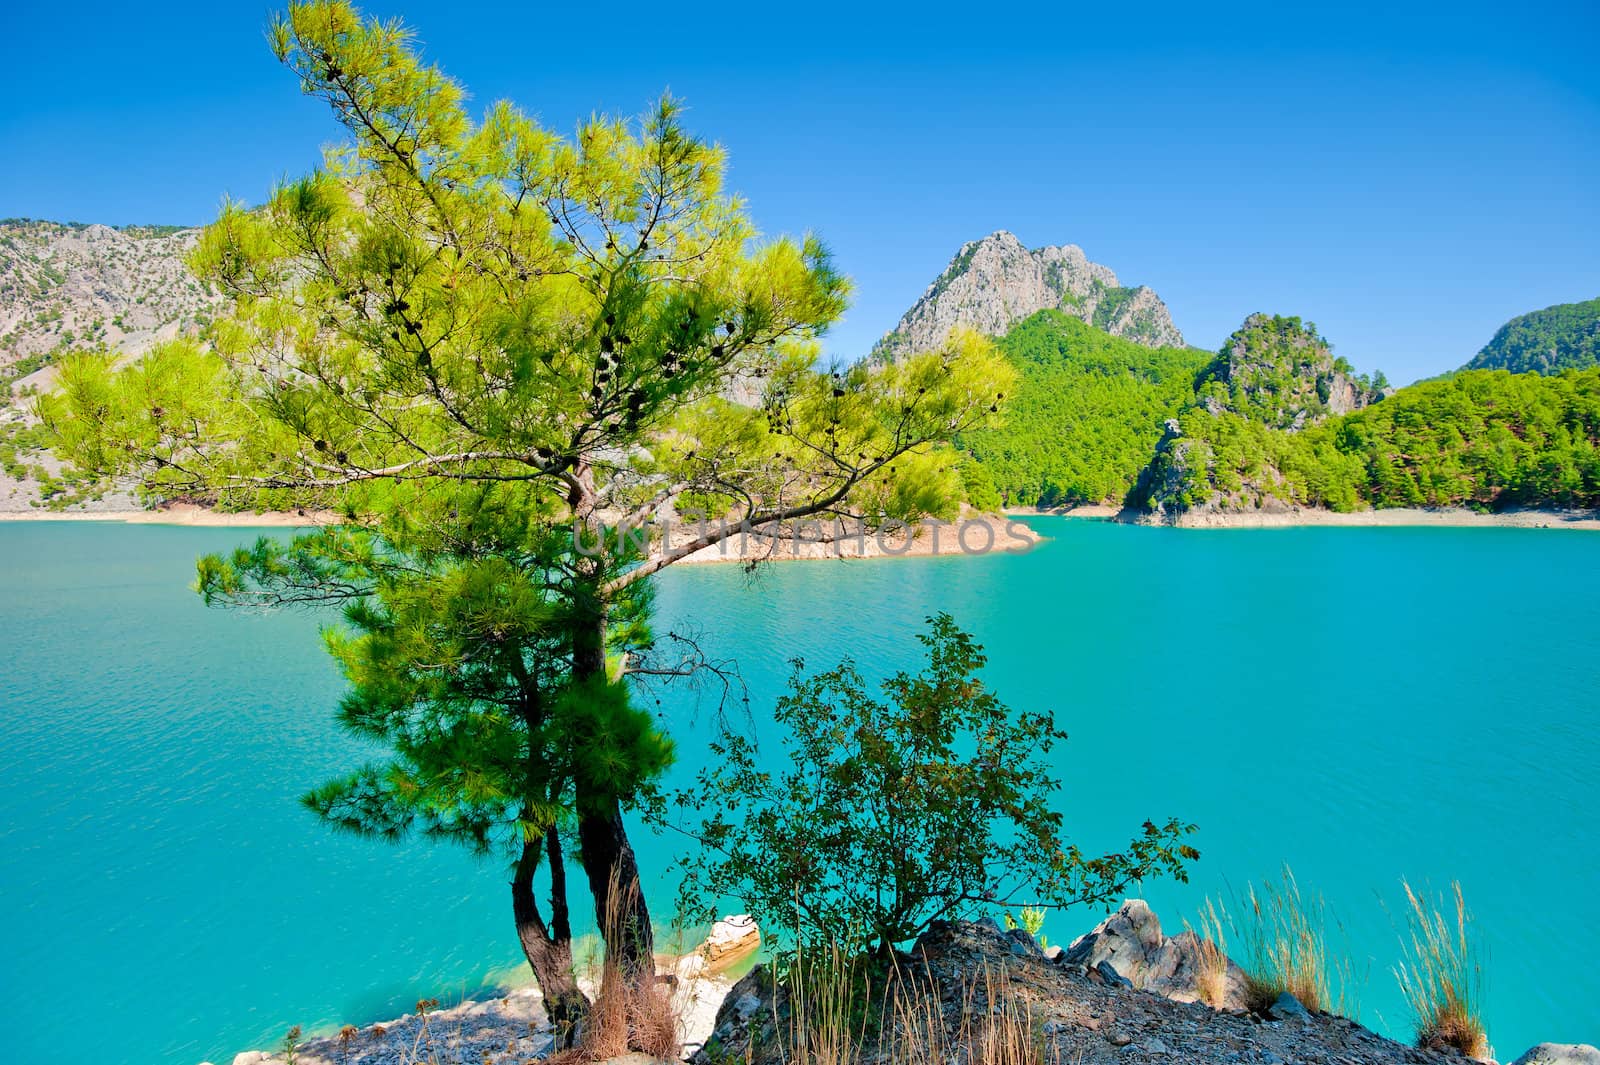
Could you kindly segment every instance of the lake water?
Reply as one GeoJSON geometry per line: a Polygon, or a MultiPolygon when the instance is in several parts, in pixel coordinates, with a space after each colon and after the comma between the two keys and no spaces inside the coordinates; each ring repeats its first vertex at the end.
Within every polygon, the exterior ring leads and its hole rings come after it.
{"type": "MultiPolygon", "coordinates": [[[[1189,885],[1147,883],[1142,891],[1173,930],[1202,903],[1291,865],[1303,888],[1324,894],[1359,973],[1362,1020],[1397,1035],[1407,1026],[1393,978],[1400,877],[1442,888],[1459,878],[1486,941],[1489,1037],[1506,1059],[1538,1040],[1600,1041],[1600,831],[1595,825],[1600,739],[1600,535],[1566,531],[1455,529],[1160,530],[1066,519],[1037,519],[1050,541],[1029,555],[772,565],[752,579],[734,567],[678,568],[660,580],[659,629],[697,626],[709,647],[739,659],[760,721],[796,654],[821,669],[849,652],[872,674],[912,664],[923,616],[947,609],[988,646],[990,682],[1012,706],[1053,709],[1072,737],[1056,754],[1069,830],[1087,849],[1119,847],[1144,818],[1177,815],[1199,823],[1202,858],[1189,885]]],[[[317,617],[208,611],[187,588],[195,555],[247,540],[249,531],[71,523],[0,523],[0,897],[7,926],[0,955],[0,997],[10,1011],[5,1056],[13,1061],[146,1065],[230,1060],[235,1051],[275,1043],[285,1028],[394,1017],[424,994],[466,994],[504,977],[518,960],[502,867],[438,844],[389,845],[332,835],[294,802],[298,795],[362,753],[331,721],[340,681],[317,640],[317,617]]],[[[662,700],[680,741],[682,779],[699,764],[692,740],[710,709],[683,692],[662,700]]],[[[682,841],[638,840],[660,912],[673,896],[665,872],[682,841]]],[[[1059,942],[1092,926],[1097,913],[1052,914],[1045,935],[1059,942]]]]}

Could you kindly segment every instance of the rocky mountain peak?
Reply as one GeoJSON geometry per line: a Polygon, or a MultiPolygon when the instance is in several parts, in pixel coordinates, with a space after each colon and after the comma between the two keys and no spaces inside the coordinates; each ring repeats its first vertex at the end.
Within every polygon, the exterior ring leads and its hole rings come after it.
{"type": "Polygon", "coordinates": [[[1015,323],[1044,309],[1058,309],[1110,333],[1150,346],[1182,346],[1184,342],[1164,303],[1148,287],[1124,288],[1111,268],[1090,261],[1082,248],[1071,244],[1030,250],[1013,233],[1001,229],[978,240],[966,242],[891,333],[878,342],[876,354],[887,357],[937,345],[954,326],[964,325],[992,335],[1003,334],[1015,323]]]}

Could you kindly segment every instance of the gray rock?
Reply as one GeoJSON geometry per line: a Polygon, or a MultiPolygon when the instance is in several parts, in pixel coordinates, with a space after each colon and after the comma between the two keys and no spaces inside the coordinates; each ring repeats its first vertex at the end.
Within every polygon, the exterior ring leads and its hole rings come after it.
{"type": "Polygon", "coordinates": [[[1014,952],[1021,956],[1043,957],[1044,953],[1033,936],[1024,929],[1017,928],[1006,931],[1006,937],[1013,946],[1014,952]]]}
{"type": "Polygon", "coordinates": [[[1271,1017],[1277,1020],[1283,1021],[1309,1018],[1310,1014],[1297,998],[1288,992],[1282,992],[1267,1011],[1271,1017]]]}
{"type": "Polygon", "coordinates": [[[1588,1044],[1568,1044],[1542,1043],[1531,1048],[1511,1064],[1514,1065],[1600,1065],[1600,1049],[1588,1044]]]}
{"type": "Polygon", "coordinates": [[[1094,972],[1098,973],[1107,986],[1120,986],[1130,989],[1134,988],[1133,982],[1123,975],[1108,961],[1102,960],[1094,968],[1094,972]]]}
{"type": "Polygon", "coordinates": [[[1059,963],[1092,971],[1105,963],[1133,985],[1179,1001],[1196,1001],[1209,996],[1215,1000],[1207,1003],[1218,1008],[1241,1008],[1245,1000],[1245,974],[1232,960],[1222,959],[1222,970],[1213,987],[1201,987],[1206,980],[1205,944],[1190,930],[1173,937],[1164,936],[1159,920],[1143,900],[1126,900],[1116,913],[1079,938],[1057,959],[1059,963]]]}

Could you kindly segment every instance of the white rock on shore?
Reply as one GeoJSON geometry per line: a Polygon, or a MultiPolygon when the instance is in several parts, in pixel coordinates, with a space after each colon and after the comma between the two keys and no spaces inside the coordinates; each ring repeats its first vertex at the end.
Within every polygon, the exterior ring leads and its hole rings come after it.
{"type": "MultiPolygon", "coordinates": [[[[346,1028],[343,1034],[320,1034],[297,1044],[294,1065],[446,1065],[523,1062],[548,1055],[555,1045],[538,989],[530,984],[493,999],[463,1001],[456,1005],[408,1014],[384,1023],[346,1028]]],[[[674,1012],[679,1022],[679,1037],[687,1052],[698,1049],[710,1035],[716,1013],[732,985],[725,973],[760,948],[759,926],[746,914],[717,920],[704,944],[682,957],[657,959],[661,970],[677,979],[672,991],[674,1012]]],[[[231,1065],[288,1065],[283,1051],[252,1050],[235,1055],[231,1065]]],[[[587,994],[594,996],[593,981],[579,980],[587,994]]]]}

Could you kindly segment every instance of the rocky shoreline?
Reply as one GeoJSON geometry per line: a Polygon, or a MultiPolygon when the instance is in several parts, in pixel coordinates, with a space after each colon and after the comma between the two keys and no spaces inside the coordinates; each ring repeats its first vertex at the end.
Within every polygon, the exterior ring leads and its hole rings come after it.
{"type": "MultiPolygon", "coordinates": [[[[1246,1065],[1460,1065],[1471,1060],[1452,1050],[1418,1048],[1380,1035],[1346,1017],[1308,1009],[1286,992],[1260,1012],[1245,1007],[1243,973],[1227,958],[1220,980],[1205,990],[1216,1006],[1201,1002],[1205,971],[1198,938],[1190,931],[1169,938],[1143,900],[1132,900],[1068,948],[1044,950],[1025,930],[1004,930],[992,920],[936,922],[897,963],[896,981],[919,991],[915,1016],[934,1016],[939,1033],[917,1032],[920,1045],[968,1050],[993,1033],[994,1018],[1010,1015],[1027,1040],[1028,1060],[1043,1065],[1246,1065]]],[[[747,1065],[785,1065],[781,1036],[795,1015],[791,1004],[760,967],[735,984],[717,1015],[712,1044],[690,1059],[696,1065],[743,1062],[747,1065]]],[[[1600,1051],[1591,1046],[1545,1043],[1530,1049],[1511,1065],[1600,1065],[1600,1051]]],[[[897,1065],[907,1059],[895,1041],[906,1039],[905,1025],[897,1023],[863,1044],[851,1065],[897,1065]]]]}
{"type": "MultiPolygon", "coordinates": [[[[1143,900],[1131,900],[1068,947],[1044,949],[1024,930],[1004,930],[992,920],[937,922],[895,964],[895,983],[916,990],[919,1015],[938,1034],[918,1033],[920,1051],[955,1062],[989,1060],[976,1045],[992,1035],[994,1019],[1009,1017],[1027,1037],[1026,1059],[1038,1065],[1458,1065],[1471,1061],[1454,1050],[1413,1047],[1373,1032],[1350,1018],[1307,1008],[1286,992],[1264,1009],[1247,1006],[1245,973],[1230,960],[1207,966],[1201,942],[1191,930],[1169,937],[1143,900]]],[[[524,987],[499,998],[426,1009],[383,1024],[354,1028],[298,1043],[291,1058],[285,1051],[249,1051],[235,1056],[234,1065],[519,1065],[551,1055],[554,1043],[535,988],[524,987]]],[[[706,943],[690,955],[662,960],[689,1065],[790,1065],[785,1039],[795,1022],[795,1008],[762,963],[733,980],[739,962],[750,960],[760,943],[759,931],[747,916],[718,921],[706,943]]],[[[905,1065],[907,1032],[903,1014],[834,1065],[905,1065]]],[[[1510,1065],[1600,1065],[1600,1050],[1588,1045],[1543,1043],[1520,1055],[1510,1065]]],[[[629,1065],[643,1065],[648,1059],[630,1054],[629,1065]]]]}
{"type": "MultiPolygon", "coordinates": [[[[240,1052],[231,1059],[233,1065],[469,1065],[491,1062],[507,1065],[543,1058],[553,1053],[555,1040],[537,987],[529,983],[496,997],[443,1005],[437,1000],[420,1001],[416,1011],[385,1022],[343,1026],[339,1031],[315,1033],[295,1042],[292,1053],[284,1046],[240,1052]]],[[[671,1004],[678,1020],[680,1041],[688,1053],[700,1050],[711,1031],[715,1016],[739,975],[762,946],[758,924],[746,915],[724,917],[712,926],[705,941],[686,955],[657,957],[657,967],[671,985],[671,1004]]],[[[592,999],[596,993],[596,980],[585,977],[579,984],[592,999]]]]}

